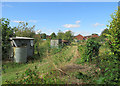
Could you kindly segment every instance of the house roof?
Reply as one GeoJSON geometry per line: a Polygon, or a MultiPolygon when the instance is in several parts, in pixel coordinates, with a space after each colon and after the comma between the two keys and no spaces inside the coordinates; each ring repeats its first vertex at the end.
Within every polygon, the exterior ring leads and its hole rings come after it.
{"type": "Polygon", "coordinates": [[[11,37],[10,40],[21,39],[30,40],[34,40],[34,38],[24,37],[11,37]]]}
{"type": "Polygon", "coordinates": [[[77,40],[83,40],[84,37],[83,36],[79,34],[80,35],[75,36],[74,39],[77,38],[77,40]]]}
{"type": "Polygon", "coordinates": [[[99,36],[95,34],[93,35],[91,36],[93,37],[99,37],[99,36]]]}
{"type": "Polygon", "coordinates": [[[84,36],[85,40],[87,38],[91,38],[91,37],[95,38],[96,37],[100,37],[96,34],[92,34],[94,35],[84,36]]]}
{"type": "Polygon", "coordinates": [[[88,38],[92,36],[91,35],[89,36],[84,36],[84,38],[88,38]]]}

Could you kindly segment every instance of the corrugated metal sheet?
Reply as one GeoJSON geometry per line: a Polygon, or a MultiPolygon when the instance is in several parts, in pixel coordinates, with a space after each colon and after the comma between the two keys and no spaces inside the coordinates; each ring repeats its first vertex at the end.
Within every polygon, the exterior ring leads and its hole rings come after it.
{"type": "Polygon", "coordinates": [[[19,63],[23,63],[27,62],[27,48],[25,47],[14,47],[14,58],[15,62],[19,63]]]}

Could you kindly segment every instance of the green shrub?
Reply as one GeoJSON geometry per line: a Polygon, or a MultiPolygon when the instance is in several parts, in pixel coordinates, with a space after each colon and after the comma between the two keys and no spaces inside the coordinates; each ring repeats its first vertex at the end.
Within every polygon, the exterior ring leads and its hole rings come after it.
{"type": "Polygon", "coordinates": [[[9,56],[10,43],[9,38],[15,36],[15,34],[13,32],[15,31],[13,27],[12,29],[9,24],[10,24],[10,20],[3,18],[1,18],[0,21],[0,26],[3,26],[0,28],[2,35],[2,59],[7,59],[9,56]]]}
{"type": "Polygon", "coordinates": [[[99,42],[94,39],[96,38],[92,38],[87,40],[85,53],[87,58],[87,61],[92,61],[92,59],[94,56],[97,60],[98,57],[100,45],[99,42]]]}
{"type": "Polygon", "coordinates": [[[100,46],[99,42],[94,39],[96,38],[90,38],[92,39],[88,39],[85,45],[80,45],[79,44],[78,49],[81,55],[81,62],[91,62],[93,58],[96,59],[98,59],[99,52],[99,48],[100,46]]]}
{"type": "Polygon", "coordinates": [[[107,36],[107,41],[105,45],[109,47],[111,51],[107,52],[105,52],[103,57],[105,58],[103,59],[102,59],[100,63],[101,63],[100,67],[102,71],[101,70],[102,75],[102,79],[101,76],[98,81],[101,81],[101,83],[114,84],[120,83],[120,78],[119,80],[120,72],[120,67],[119,69],[120,61],[119,63],[120,59],[120,17],[119,13],[120,15],[119,11],[120,9],[118,9],[118,11],[111,15],[112,20],[108,26],[109,29],[108,30],[109,34],[105,34],[106,38],[107,36]]]}
{"type": "Polygon", "coordinates": [[[79,45],[78,48],[79,54],[80,52],[80,57],[78,61],[77,59],[77,64],[79,64],[87,61],[85,53],[86,47],[86,45],[79,45]]]}
{"type": "MultiPolygon", "coordinates": [[[[110,25],[108,25],[109,30],[108,30],[110,34],[106,34],[106,35],[108,39],[111,51],[115,53],[114,54],[117,56],[120,57],[120,16],[118,12],[120,9],[118,11],[111,15],[112,21],[111,20],[110,25]],[[118,17],[118,15],[119,15],[119,16],[118,17]]],[[[118,59],[120,60],[119,58],[118,59]]]]}
{"type": "Polygon", "coordinates": [[[34,46],[35,55],[36,53],[40,58],[47,55],[48,52],[49,54],[50,50],[50,41],[49,40],[43,41],[41,39],[37,38],[35,38],[34,43],[35,41],[34,46]]]}
{"type": "Polygon", "coordinates": [[[61,51],[62,49],[62,47],[57,47],[59,48],[53,47],[55,48],[51,48],[51,54],[55,54],[61,51]]]}

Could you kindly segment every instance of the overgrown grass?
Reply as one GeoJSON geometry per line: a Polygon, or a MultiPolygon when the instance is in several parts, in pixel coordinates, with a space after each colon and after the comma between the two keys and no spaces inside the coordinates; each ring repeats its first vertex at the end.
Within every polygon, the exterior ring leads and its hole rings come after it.
{"type": "MultiPolygon", "coordinates": [[[[109,84],[107,83],[112,84],[110,83],[114,84],[118,84],[120,81],[119,79],[118,81],[118,74],[119,76],[118,72],[119,68],[118,70],[118,63],[119,63],[117,58],[114,54],[113,51],[112,53],[109,47],[105,42],[103,45],[102,43],[99,49],[99,53],[97,58],[92,58],[92,61],[89,63],[94,64],[96,64],[98,68],[99,67],[100,68],[100,72],[101,73],[97,74],[97,77],[92,79],[91,82],[91,83],[100,84],[109,84]]],[[[86,62],[81,60],[85,59],[85,55],[86,53],[84,52],[86,48],[84,45],[79,45],[78,47],[79,49],[79,53],[80,51],[81,57],[79,58],[77,58],[75,63],[78,64],[84,63],[85,64],[86,62]]]]}
{"type": "Polygon", "coordinates": [[[48,56],[43,56],[45,57],[41,60],[37,59],[39,60],[29,61],[29,62],[25,64],[11,63],[13,62],[9,63],[11,62],[5,63],[3,63],[3,67],[5,70],[1,72],[3,72],[2,76],[3,74],[3,81],[2,81],[4,85],[6,83],[5,80],[16,80],[16,75],[17,73],[20,77],[22,74],[23,73],[24,73],[27,68],[35,69],[33,68],[37,67],[37,70],[42,74],[49,72],[52,70],[56,69],[55,68],[53,64],[54,63],[58,68],[58,66],[62,66],[62,65],[66,64],[67,61],[68,63],[73,56],[72,53],[69,52],[71,52],[72,52],[73,48],[74,47],[67,46],[69,47],[64,47],[64,48],[60,50],[63,52],[58,52],[55,54],[54,55],[52,54],[48,56]],[[70,53],[69,55],[68,53],[69,53],[70,53]]]}

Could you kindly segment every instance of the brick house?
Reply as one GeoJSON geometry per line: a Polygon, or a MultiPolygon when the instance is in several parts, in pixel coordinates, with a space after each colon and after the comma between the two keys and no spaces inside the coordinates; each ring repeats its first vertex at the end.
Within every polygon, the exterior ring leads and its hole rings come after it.
{"type": "Polygon", "coordinates": [[[83,36],[79,34],[80,35],[75,36],[74,39],[75,41],[84,40],[84,37],[83,36]]]}
{"type": "Polygon", "coordinates": [[[87,40],[89,38],[94,38],[98,37],[96,38],[100,37],[96,34],[93,34],[89,36],[84,36],[84,38],[82,39],[87,40]]]}
{"type": "Polygon", "coordinates": [[[51,39],[51,36],[47,35],[46,34],[46,39],[49,39],[47,38],[51,39]]]}
{"type": "Polygon", "coordinates": [[[84,36],[84,38],[82,39],[86,40],[92,36],[84,36]]]}

